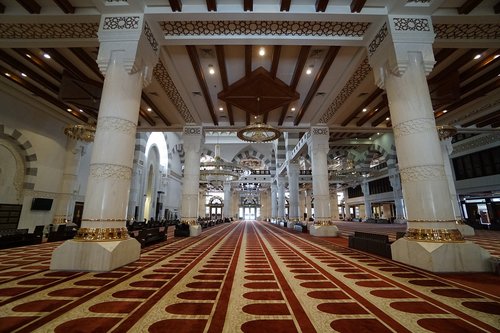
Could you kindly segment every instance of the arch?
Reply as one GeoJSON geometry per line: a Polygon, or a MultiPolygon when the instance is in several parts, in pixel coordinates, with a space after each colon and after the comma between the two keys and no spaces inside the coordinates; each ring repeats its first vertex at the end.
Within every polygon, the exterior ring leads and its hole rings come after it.
{"type": "Polygon", "coordinates": [[[362,155],[358,163],[360,168],[365,169],[369,169],[371,163],[373,159],[377,157],[381,157],[387,164],[388,168],[395,168],[397,162],[396,149],[394,145],[392,144],[389,152],[385,147],[375,143],[368,147],[368,148],[362,155]]]}
{"type": "Polygon", "coordinates": [[[22,186],[22,189],[33,190],[35,186],[38,169],[36,165],[37,160],[37,156],[31,143],[21,132],[16,129],[12,129],[3,125],[0,125],[0,138],[4,138],[12,144],[12,146],[17,148],[17,150],[23,158],[24,166],[24,178],[22,186]]]}
{"type": "Polygon", "coordinates": [[[243,148],[243,149],[238,152],[232,160],[232,163],[241,164],[241,162],[245,160],[246,159],[256,159],[262,161],[263,165],[267,168],[265,169],[270,169],[271,167],[271,159],[267,158],[267,160],[264,154],[259,152],[254,149],[243,148]]]}
{"type": "Polygon", "coordinates": [[[11,142],[0,137],[0,202],[11,204],[20,204],[22,201],[22,195],[24,176],[24,167],[25,169],[23,158],[18,150],[13,147],[11,142]]]}

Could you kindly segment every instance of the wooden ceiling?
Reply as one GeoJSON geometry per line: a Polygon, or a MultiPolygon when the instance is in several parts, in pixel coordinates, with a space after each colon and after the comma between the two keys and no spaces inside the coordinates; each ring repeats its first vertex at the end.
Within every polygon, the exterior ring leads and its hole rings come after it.
{"type": "MultiPolygon", "coordinates": [[[[199,123],[211,129],[233,130],[250,123],[258,116],[265,122],[289,131],[305,132],[312,124],[326,122],[332,130],[331,143],[346,149],[354,145],[353,139],[369,139],[378,132],[388,131],[392,127],[386,93],[375,85],[372,70],[367,63],[366,46],[385,16],[380,12],[403,11],[397,1],[364,0],[342,1],[318,0],[314,2],[302,0],[269,1],[267,5],[249,0],[240,1],[192,0],[129,0],[126,5],[146,8],[148,23],[154,25],[153,30],[162,32],[160,62],[155,68],[152,83],[143,89],[138,130],[167,131],[178,130],[187,123],[199,123]],[[328,31],[343,31],[336,37],[310,35],[318,26],[328,31]],[[210,30],[210,23],[225,31],[218,34],[210,30]],[[282,32],[286,27],[290,35],[284,38],[282,32]],[[261,32],[259,24],[272,32],[261,32]],[[244,26],[248,32],[238,30],[244,26]]],[[[100,14],[105,8],[105,1],[61,0],[0,0],[0,57],[1,82],[43,102],[50,110],[76,122],[96,121],[104,78],[96,64],[98,49],[97,31],[100,14]],[[61,30],[73,26],[81,38],[60,38],[61,30]],[[51,36],[50,24],[59,25],[51,36]]],[[[438,31],[434,51],[436,63],[428,81],[437,123],[454,125],[467,130],[499,128],[500,122],[500,28],[498,23],[498,2],[484,1],[450,1],[434,1],[439,4],[428,10],[438,31]],[[447,36],[441,29],[461,22],[487,30],[475,38],[464,35],[447,36]]]]}

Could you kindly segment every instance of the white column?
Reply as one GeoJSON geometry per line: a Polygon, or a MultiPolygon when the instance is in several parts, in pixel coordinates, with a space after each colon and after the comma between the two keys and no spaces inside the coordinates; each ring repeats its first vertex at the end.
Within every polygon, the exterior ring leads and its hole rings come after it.
{"type": "Polygon", "coordinates": [[[229,181],[225,181],[223,185],[224,187],[224,206],[223,217],[225,218],[229,218],[232,216],[231,213],[232,202],[231,191],[231,182],[229,181]]]}
{"type": "Polygon", "coordinates": [[[190,236],[198,236],[201,232],[201,227],[198,223],[197,219],[198,215],[199,193],[200,159],[200,152],[203,136],[203,131],[201,126],[185,126],[183,133],[183,145],[185,152],[184,172],[182,194],[181,221],[182,223],[186,223],[190,225],[190,236]]]}
{"type": "Polygon", "coordinates": [[[66,146],[64,168],[61,187],[57,202],[54,219],[54,224],[64,223],[69,220],[71,220],[72,215],[72,207],[74,207],[73,197],[82,153],[82,143],[80,143],[76,140],[68,137],[66,146]]]}
{"type": "Polygon", "coordinates": [[[277,205],[277,185],[273,182],[271,185],[271,200],[272,218],[271,217],[272,221],[273,222],[277,221],[278,216],[277,205]]]}
{"type": "Polygon", "coordinates": [[[488,260],[490,254],[475,244],[465,241],[457,228],[450,199],[449,189],[431,101],[426,79],[426,74],[431,71],[435,62],[432,47],[434,35],[430,16],[388,16],[385,33],[388,34],[385,42],[380,40],[381,35],[371,43],[369,48],[370,62],[374,70],[376,82],[386,89],[389,105],[401,178],[404,199],[407,209],[408,223],[407,235],[392,244],[392,259],[435,272],[456,271],[480,271],[491,270],[488,260]],[[378,48],[374,43],[380,43],[378,48]]]}
{"type": "Polygon", "coordinates": [[[369,199],[369,194],[370,196],[369,189],[369,185],[367,181],[363,181],[362,185],[361,183],[361,188],[364,196],[363,199],[364,199],[365,213],[365,219],[370,218],[372,214],[371,213],[371,203],[369,199]]]}
{"type": "Polygon", "coordinates": [[[390,183],[393,190],[396,217],[395,215],[395,223],[406,223],[405,213],[404,212],[404,201],[403,196],[400,176],[399,175],[394,168],[389,168],[388,172],[390,183]]]}
{"type": "Polygon", "coordinates": [[[330,208],[329,183],[328,175],[327,154],[329,150],[329,131],[327,126],[316,126],[311,128],[311,141],[309,147],[309,154],[311,157],[311,161],[314,201],[314,212],[315,218],[314,225],[310,230],[310,234],[317,236],[337,236],[338,232],[338,228],[331,222],[330,208]]]}
{"type": "Polygon", "coordinates": [[[312,217],[312,190],[308,190],[306,191],[305,192],[305,205],[307,213],[307,220],[312,217]]]}
{"type": "Polygon", "coordinates": [[[300,221],[299,214],[299,166],[297,162],[290,162],[287,167],[289,187],[289,217],[287,225],[288,228],[293,228],[295,224],[300,221]]]}
{"type": "Polygon", "coordinates": [[[277,205],[278,221],[281,222],[285,221],[285,181],[284,177],[278,177],[278,200],[277,205]]]}
{"type": "Polygon", "coordinates": [[[456,129],[452,126],[438,126],[438,134],[441,141],[441,148],[444,165],[445,172],[448,182],[450,196],[453,212],[457,226],[462,235],[467,236],[472,236],[476,234],[474,230],[471,226],[464,224],[459,203],[459,199],[457,195],[454,180],[453,173],[451,165],[449,156],[453,151],[453,147],[451,141],[454,134],[456,134],[456,129]]]}
{"type": "Polygon", "coordinates": [[[299,193],[299,220],[303,222],[305,210],[305,195],[306,191],[304,190],[300,190],[299,193]]]}
{"type": "Polygon", "coordinates": [[[51,269],[108,271],[136,260],[140,257],[140,243],[129,237],[126,227],[126,220],[135,144],[136,128],[139,115],[142,87],[150,82],[153,67],[157,61],[159,50],[158,45],[142,14],[102,15],[99,31],[100,46],[97,62],[105,77],[102,93],[95,137],[90,164],[90,170],[81,227],[75,239],[66,242],[52,253],[51,269]]]}
{"type": "Polygon", "coordinates": [[[332,190],[330,194],[330,204],[331,216],[332,220],[339,220],[339,219],[338,198],[336,190],[332,190]]]}

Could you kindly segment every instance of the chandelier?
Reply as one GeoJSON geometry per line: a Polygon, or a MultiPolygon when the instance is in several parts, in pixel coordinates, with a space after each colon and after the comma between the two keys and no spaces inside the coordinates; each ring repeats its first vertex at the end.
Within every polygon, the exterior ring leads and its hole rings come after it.
{"type": "Polygon", "coordinates": [[[209,183],[213,183],[236,180],[243,176],[251,174],[251,169],[247,167],[234,163],[227,162],[223,160],[220,156],[220,145],[216,143],[215,148],[215,155],[214,160],[200,163],[200,180],[205,181],[209,183]]]}
{"type": "Polygon", "coordinates": [[[272,141],[277,139],[281,136],[281,132],[277,129],[267,124],[256,122],[258,123],[251,124],[245,127],[238,130],[237,134],[238,138],[244,141],[250,142],[254,142],[259,143],[272,141]]]}
{"type": "Polygon", "coordinates": [[[94,141],[95,134],[96,130],[95,126],[87,124],[77,124],[75,125],[69,125],[65,127],[64,132],[65,135],[73,139],[81,141],[90,142],[94,141]]]}

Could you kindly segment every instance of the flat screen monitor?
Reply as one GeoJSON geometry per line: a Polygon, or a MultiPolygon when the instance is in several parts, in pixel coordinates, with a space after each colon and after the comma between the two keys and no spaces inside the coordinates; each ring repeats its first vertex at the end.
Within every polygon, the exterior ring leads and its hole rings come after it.
{"type": "Polygon", "coordinates": [[[31,208],[31,210],[51,210],[53,199],[47,198],[33,198],[31,208]]]}

